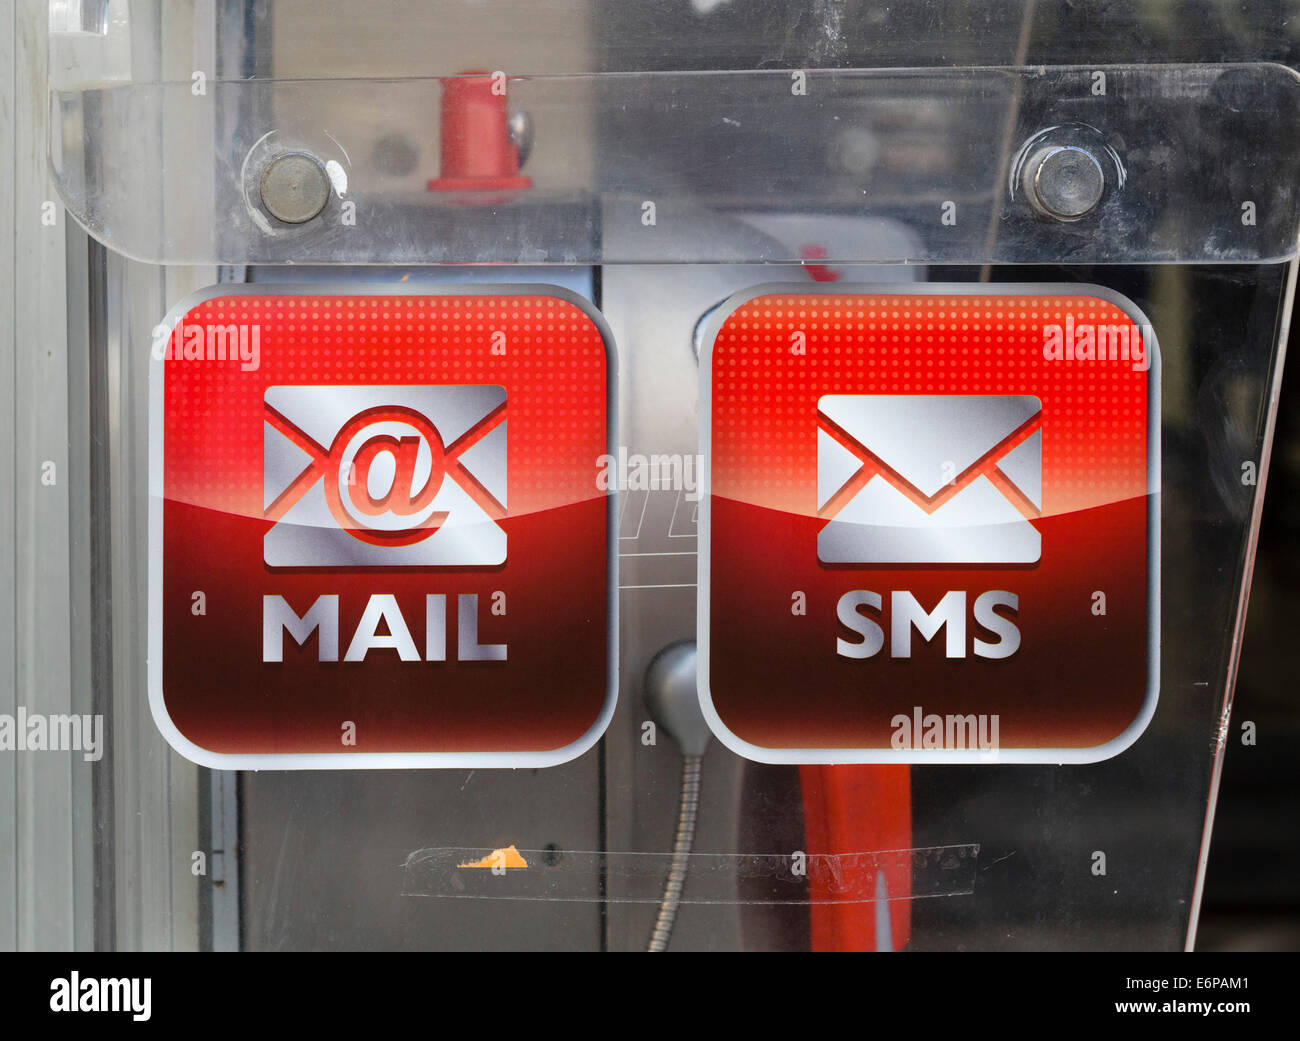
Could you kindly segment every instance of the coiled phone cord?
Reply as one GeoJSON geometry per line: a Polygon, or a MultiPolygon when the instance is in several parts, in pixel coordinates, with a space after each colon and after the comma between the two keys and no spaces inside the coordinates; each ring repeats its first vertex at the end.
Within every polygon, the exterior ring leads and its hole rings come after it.
{"type": "Polygon", "coordinates": [[[650,664],[645,677],[644,698],[654,723],[674,739],[682,754],[681,790],[673,850],[655,923],[647,948],[648,953],[667,951],[688,874],[700,802],[703,757],[710,741],[710,730],[701,710],[697,690],[697,657],[694,641],[683,641],[663,649],[650,664]]]}
{"type": "Polygon", "coordinates": [[[666,952],[674,925],[688,871],[689,857],[692,849],[700,799],[702,768],[702,756],[684,754],[682,762],[680,801],[672,855],[656,920],[647,948],[648,952],[666,952]]]}

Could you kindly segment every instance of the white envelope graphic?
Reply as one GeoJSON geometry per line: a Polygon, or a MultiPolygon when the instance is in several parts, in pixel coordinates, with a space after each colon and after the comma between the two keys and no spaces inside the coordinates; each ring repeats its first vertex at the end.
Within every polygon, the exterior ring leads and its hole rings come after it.
{"type": "Polygon", "coordinates": [[[264,392],[264,493],[266,517],[275,522],[264,537],[264,562],[279,567],[390,567],[495,566],[506,562],[506,534],[498,522],[506,515],[506,393],[501,386],[274,386],[264,392]],[[407,454],[405,470],[398,458],[403,441],[407,454]],[[388,496],[410,508],[389,507],[388,496]],[[406,500],[395,494],[404,480],[406,500]]]}
{"type": "Polygon", "coordinates": [[[818,402],[818,511],[828,522],[818,535],[818,559],[827,564],[1029,564],[1040,560],[1041,535],[1031,521],[1041,511],[1041,402],[1035,396],[895,395],[825,395],[818,402]]]}

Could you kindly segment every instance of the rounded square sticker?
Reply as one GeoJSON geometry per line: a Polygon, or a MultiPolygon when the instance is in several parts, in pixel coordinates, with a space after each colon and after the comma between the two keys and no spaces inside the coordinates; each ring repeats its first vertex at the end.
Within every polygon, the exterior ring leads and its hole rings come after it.
{"type": "Polygon", "coordinates": [[[767,762],[1089,762],[1115,755],[1137,739],[1154,713],[1159,673],[1159,364],[1154,333],[1134,304],[1094,286],[927,285],[908,287],[764,287],[720,307],[701,369],[701,435],[705,474],[699,615],[701,703],[716,736],[740,755],[767,762]]]}
{"type": "Polygon", "coordinates": [[[554,287],[520,286],[409,292],[249,287],[215,287],[182,304],[156,332],[150,387],[150,706],[172,747],[198,763],[227,769],[456,766],[545,766],[569,760],[596,743],[612,714],[616,685],[613,497],[597,483],[597,463],[610,449],[614,363],[603,323],[580,299],[554,287]]]}

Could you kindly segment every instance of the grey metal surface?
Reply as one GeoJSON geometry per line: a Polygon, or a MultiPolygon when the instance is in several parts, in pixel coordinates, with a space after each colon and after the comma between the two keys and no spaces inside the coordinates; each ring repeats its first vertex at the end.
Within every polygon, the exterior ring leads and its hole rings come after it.
{"type": "Polygon", "coordinates": [[[107,404],[113,452],[109,467],[109,513],[96,521],[109,526],[110,562],[113,584],[111,601],[113,761],[112,765],[114,945],[119,949],[186,950],[198,947],[200,888],[210,884],[210,875],[194,873],[194,854],[212,852],[199,835],[198,769],[171,750],[155,727],[148,708],[146,691],[147,575],[146,521],[149,498],[147,474],[147,368],[153,329],[165,311],[164,300],[182,297],[215,277],[211,269],[155,269],[108,255],[106,270],[106,341],[96,347],[108,357],[107,404]]]}
{"type": "MultiPolygon", "coordinates": [[[[94,590],[107,648],[98,648],[93,695],[113,737],[113,749],[96,778],[101,823],[111,820],[111,830],[99,833],[97,880],[100,886],[94,917],[97,946],[121,949],[186,950],[198,947],[200,891],[210,884],[208,842],[200,839],[198,770],[169,749],[152,723],[146,699],[146,522],[149,498],[147,475],[147,369],[154,328],[166,311],[166,303],[216,280],[215,268],[149,268],[108,252],[87,266],[85,289],[94,301],[84,352],[93,369],[94,409],[86,479],[94,482],[96,510],[90,517],[100,557],[95,563],[95,580],[110,579],[111,590],[94,590]]],[[[213,67],[213,0],[198,0],[192,5],[167,7],[130,25],[135,45],[129,50],[133,74],[189,77],[193,66],[213,67]]],[[[132,202],[142,215],[167,204],[184,208],[187,194],[211,191],[203,177],[172,192],[164,191],[161,170],[139,167],[132,202]]],[[[131,127],[138,140],[166,148],[185,112],[168,112],[166,120],[131,127]]],[[[105,175],[103,170],[87,170],[92,181],[105,175]]]]}
{"type": "MultiPolygon", "coordinates": [[[[6,104],[0,107],[0,162],[6,172],[0,192],[0,283],[4,296],[0,329],[0,410],[10,426],[0,445],[0,477],[9,491],[0,512],[0,684],[0,713],[58,715],[75,712],[72,624],[67,370],[65,295],[65,216],[49,183],[43,150],[45,119],[45,5],[38,0],[6,0],[0,4],[0,67],[7,75],[6,104]]],[[[0,754],[0,949],[70,949],[89,946],[88,914],[90,838],[80,802],[86,792],[92,766],[76,751],[8,751],[0,754]]]]}
{"type": "Polygon", "coordinates": [[[110,585],[104,558],[103,528],[93,523],[102,507],[102,464],[108,457],[107,429],[98,397],[105,359],[90,352],[94,328],[102,316],[103,250],[74,225],[65,227],[68,297],[67,318],[67,386],[69,514],[69,628],[71,635],[71,695],[75,713],[103,718],[102,752],[92,768],[74,773],[72,825],[90,848],[74,864],[75,890],[80,895],[75,922],[78,949],[105,947],[107,939],[106,923],[111,922],[111,903],[103,898],[112,885],[111,856],[112,817],[107,796],[111,796],[112,742],[111,686],[107,683],[109,643],[102,613],[110,585]]]}
{"type": "MultiPolygon", "coordinates": [[[[645,744],[642,730],[650,715],[644,700],[643,680],[654,657],[671,644],[694,638],[698,547],[695,491],[684,486],[647,491],[627,489],[622,493],[620,535],[620,625],[621,687],[619,704],[606,736],[607,848],[616,851],[658,852],[671,850],[678,803],[681,751],[667,735],[645,744]]],[[[698,317],[734,292],[771,275],[764,269],[721,267],[690,271],[676,267],[606,267],[602,282],[602,305],[623,362],[620,392],[621,438],[629,456],[654,454],[694,460],[698,451],[696,396],[697,368],[691,339],[698,317]]],[[[696,823],[694,852],[735,852],[740,761],[715,743],[703,756],[699,813],[696,823]]],[[[668,949],[735,949],[741,936],[734,906],[694,905],[681,908],[668,949]]],[[[609,882],[608,945],[612,950],[642,950],[651,934],[657,910],[653,905],[624,903],[631,891],[616,877],[609,882]]]]}
{"type": "MultiPolygon", "coordinates": [[[[0,713],[15,714],[17,705],[15,628],[18,603],[15,595],[0,596],[0,713]]],[[[13,179],[0,176],[0,243],[0,285],[6,286],[4,304],[9,307],[16,305],[14,230],[16,215],[16,193],[13,179]]],[[[16,950],[18,937],[18,876],[16,856],[0,856],[0,949],[16,950]]],[[[17,850],[17,767],[15,758],[8,756],[0,760],[0,843],[17,850]]],[[[11,417],[8,433],[15,431],[15,329],[13,320],[0,322],[0,414],[11,417]]],[[[9,496],[0,497],[0,586],[12,590],[16,555],[16,502],[9,496]]],[[[15,0],[0,2],[0,69],[10,70],[5,89],[15,96],[15,0]]],[[[0,107],[0,159],[9,165],[17,148],[12,106],[0,107]]],[[[16,459],[12,447],[0,452],[0,480],[7,489],[14,486],[16,459]]]]}
{"type": "MultiPolygon", "coordinates": [[[[18,696],[15,666],[15,629],[18,604],[15,595],[0,596],[0,713],[15,714],[18,696]]],[[[0,241],[6,245],[0,251],[0,284],[6,287],[5,305],[16,305],[14,227],[17,215],[15,185],[9,177],[0,177],[0,241]]],[[[16,950],[18,937],[18,876],[16,856],[0,856],[0,949],[16,950]]],[[[17,850],[17,767],[15,758],[7,756],[0,760],[0,842],[17,850]]],[[[10,431],[15,430],[15,329],[13,321],[0,322],[0,413],[11,418],[10,431]]],[[[12,590],[16,555],[16,502],[7,495],[0,499],[0,586],[12,590]]],[[[13,0],[0,2],[0,69],[10,70],[6,89],[15,95],[15,13],[13,0]]],[[[9,164],[17,147],[12,106],[0,107],[0,159],[9,164]]],[[[0,453],[0,480],[7,489],[14,486],[16,459],[12,447],[0,453]]]]}
{"type": "Polygon", "coordinates": [[[201,930],[206,930],[205,948],[219,952],[239,950],[241,937],[238,803],[239,795],[239,776],[232,771],[203,771],[207,784],[210,814],[205,831],[211,843],[209,866],[211,887],[204,902],[201,930]]]}

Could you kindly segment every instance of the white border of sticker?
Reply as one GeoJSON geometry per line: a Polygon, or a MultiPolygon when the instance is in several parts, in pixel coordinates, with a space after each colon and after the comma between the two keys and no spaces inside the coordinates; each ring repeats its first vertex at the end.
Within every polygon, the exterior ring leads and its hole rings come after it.
{"type": "MultiPolygon", "coordinates": [[[[553,750],[512,752],[433,753],[369,753],[365,752],[228,754],[206,750],[183,735],[167,713],[162,687],[162,590],[164,415],[163,381],[164,361],[151,353],[149,370],[148,477],[148,629],[147,668],[149,704],[155,723],[170,746],[187,759],[202,766],[223,770],[404,769],[435,768],[537,768],[563,764],[579,757],[599,742],[613,717],[619,688],[618,624],[617,489],[607,494],[607,690],[601,712],[590,728],[573,743],[553,750]]],[[[249,283],[211,286],[190,295],[172,308],[162,323],[170,332],[189,311],[208,300],[231,296],[357,297],[498,296],[552,297],[578,307],[597,328],[606,354],[607,450],[616,454],[617,422],[617,351],[607,323],[591,301],[563,287],[535,283],[432,286],[428,285],[249,283]]]]}
{"type": "Polygon", "coordinates": [[[1132,301],[1105,287],[1092,284],[962,283],[884,284],[838,283],[813,286],[767,283],[735,295],[715,310],[705,329],[700,367],[700,452],[704,462],[701,481],[699,570],[697,601],[697,685],[702,711],[715,737],[730,750],[749,760],[777,764],[1083,764],[1107,760],[1126,750],[1144,733],[1154,715],[1159,695],[1161,638],[1160,634],[1161,410],[1160,406],[1161,356],[1152,323],[1132,301]],[[1117,306],[1141,329],[1151,363],[1147,374],[1148,504],[1147,603],[1148,621],[1147,690],[1138,715],[1122,733],[1100,745],[1081,748],[1016,748],[951,750],[835,748],[775,748],[749,743],[724,724],[712,701],[710,689],[710,649],[712,362],[716,338],[726,320],[740,307],[762,296],[816,295],[849,296],[873,295],[1006,296],[1024,295],[1096,298],[1117,306]]]}

